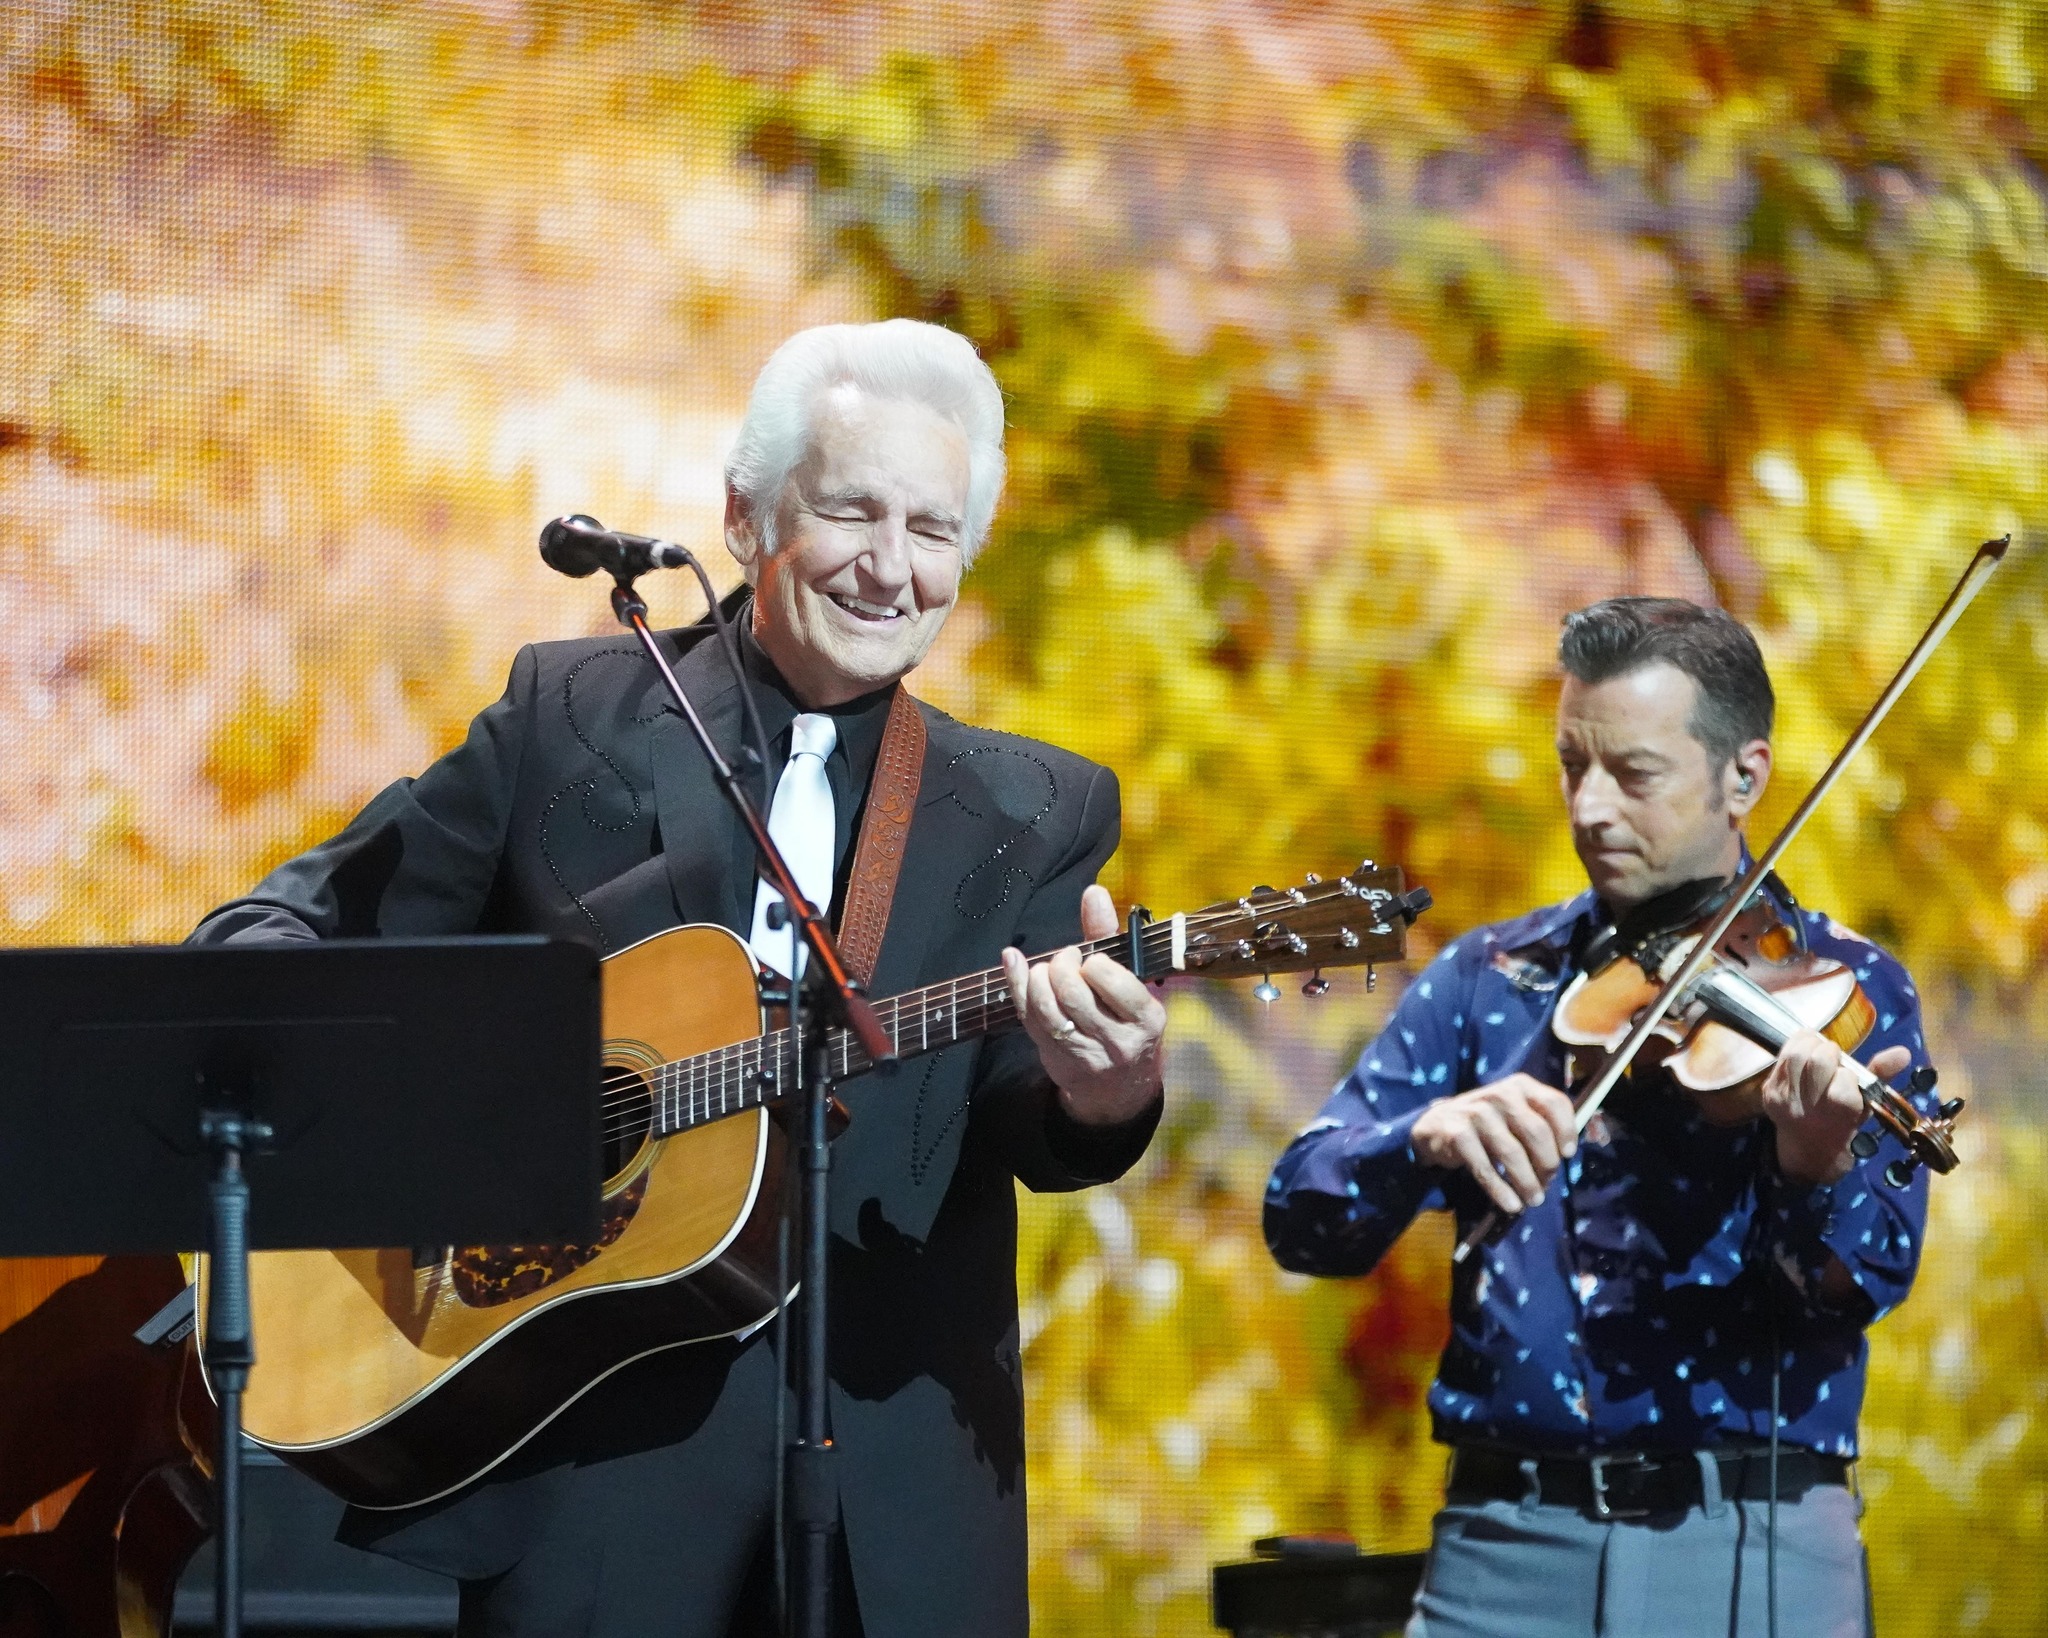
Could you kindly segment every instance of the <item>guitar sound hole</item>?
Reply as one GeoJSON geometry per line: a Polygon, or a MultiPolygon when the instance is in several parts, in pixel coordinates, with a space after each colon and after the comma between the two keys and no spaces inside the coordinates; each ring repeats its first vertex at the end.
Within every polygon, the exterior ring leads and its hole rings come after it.
{"type": "Polygon", "coordinates": [[[610,1064],[604,1072],[602,1108],[604,1137],[603,1164],[606,1180],[615,1179],[632,1165],[646,1145],[653,1115],[652,1093],[642,1075],[630,1067],[610,1064]]]}

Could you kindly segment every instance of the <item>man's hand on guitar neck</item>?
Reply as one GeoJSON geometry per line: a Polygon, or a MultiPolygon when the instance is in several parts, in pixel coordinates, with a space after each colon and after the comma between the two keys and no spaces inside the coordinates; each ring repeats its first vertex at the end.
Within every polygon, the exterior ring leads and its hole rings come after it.
{"type": "MultiPolygon", "coordinates": [[[[1136,1117],[1159,1094],[1162,1084],[1165,1008],[1149,987],[1124,966],[1098,953],[1083,960],[1077,947],[1069,947],[1033,967],[1013,947],[1001,953],[1005,974],[1019,1005],[1019,1016],[1066,1108],[1076,1121],[1089,1125],[1113,1125],[1136,1117]]],[[[1120,927],[1111,895],[1098,884],[1085,889],[1081,904],[1082,937],[1086,942],[1109,937],[1120,927]]]]}

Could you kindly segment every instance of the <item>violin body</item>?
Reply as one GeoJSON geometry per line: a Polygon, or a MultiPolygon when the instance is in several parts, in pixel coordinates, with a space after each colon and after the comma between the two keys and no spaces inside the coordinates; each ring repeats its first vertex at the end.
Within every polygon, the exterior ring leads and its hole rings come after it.
{"type": "Polygon", "coordinates": [[[211,1500],[208,1462],[213,1416],[187,1341],[168,1348],[144,1346],[132,1334],[179,1292],[186,1280],[176,1256],[0,1259],[0,1638],[161,1638],[169,1632],[172,1594],[183,1566],[210,1531],[211,1500]]]}
{"type": "MultiPolygon", "coordinates": [[[[1770,902],[1760,896],[1743,911],[1716,948],[1713,962],[1730,967],[1784,1006],[1802,1023],[1851,1053],[1868,1038],[1876,1022],[1875,1010],[1847,965],[1810,953],[1770,902]]],[[[1663,1068],[1715,1124],[1737,1125],[1761,1113],[1761,1078],[1775,1060],[1775,1051],[1708,1015],[1701,1000],[1674,1005],[1640,1055],[1642,1063],[1663,1068]]],[[[1642,1012],[1657,999],[1665,979],[1695,949],[1699,933],[1687,927],[1656,935],[1573,980],[1558,1003],[1552,1026],[1559,1040],[1574,1050],[1573,1079],[1598,1066],[1595,1060],[1619,1047],[1642,1012]]]]}

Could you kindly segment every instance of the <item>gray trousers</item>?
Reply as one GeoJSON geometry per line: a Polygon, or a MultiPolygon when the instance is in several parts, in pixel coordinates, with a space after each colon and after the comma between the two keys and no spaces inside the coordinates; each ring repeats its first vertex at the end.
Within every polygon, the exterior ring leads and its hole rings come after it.
{"type": "MultiPolygon", "coordinates": [[[[1767,1606],[1766,1502],[1723,1500],[1715,1464],[1704,1460],[1705,1501],[1686,1513],[1603,1523],[1569,1507],[1502,1500],[1447,1504],[1435,1517],[1430,1557],[1406,1638],[1766,1638],[1771,1631],[1767,1606]]],[[[1783,1638],[1870,1638],[1867,1561],[1858,1531],[1861,1498],[1841,1485],[1817,1485],[1795,1502],[1779,1501],[1776,1532],[1777,1632],[1783,1638]]]]}

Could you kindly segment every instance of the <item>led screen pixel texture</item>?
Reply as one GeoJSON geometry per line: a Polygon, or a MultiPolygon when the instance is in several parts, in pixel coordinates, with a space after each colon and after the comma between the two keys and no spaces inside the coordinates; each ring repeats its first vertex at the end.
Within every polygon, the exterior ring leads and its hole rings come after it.
{"type": "MultiPolygon", "coordinates": [[[[2048,624],[2038,540],[2048,466],[2048,8],[2023,3],[1368,5],[1185,3],[708,5],[40,0],[0,15],[0,934],[16,943],[167,939],[455,740],[524,641],[603,629],[603,599],[537,564],[537,524],[570,509],[717,551],[720,464],[757,364],[796,326],[902,313],[955,325],[983,348],[1010,399],[1012,479],[995,537],[919,690],[957,715],[1058,740],[1120,771],[1127,823],[1109,884],[1163,913],[1375,856],[1435,891],[1417,949],[1579,886],[1552,774],[1550,649],[1563,611],[1624,590],[1721,600],[1756,628],[1780,688],[1779,765],[1765,835],[1831,755],[1982,537],[2014,530],[2019,551],[1786,864],[1796,890],[1897,951],[1919,976],[1947,1089],[1970,1098],[1964,1169],[1938,1185],[1919,1292],[1875,1330],[1864,1478],[1877,1609],[1887,1634],[2048,1631],[2048,1274],[2048,1118],[2037,971],[2048,934],[2048,624]]],[[[1143,1168],[1116,1188],[1026,1203],[1022,1257],[1037,1626],[1048,1633],[1201,1633],[1208,1565],[1279,1529],[1347,1529],[1373,1547],[1421,1546],[1441,1475],[1419,1400],[1442,1335],[1444,1233],[1427,1223],[1369,1280],[1311,1285],[1272,1267],[1257,1227],[1265,1169],[1384,1014],[1392,974],[1261,1009],[1240,990],[1178,995],[1168,1123],[1143,1168]]],[[[687,588],[663,584],[656,613],[691,618],[687,588]]]]}

